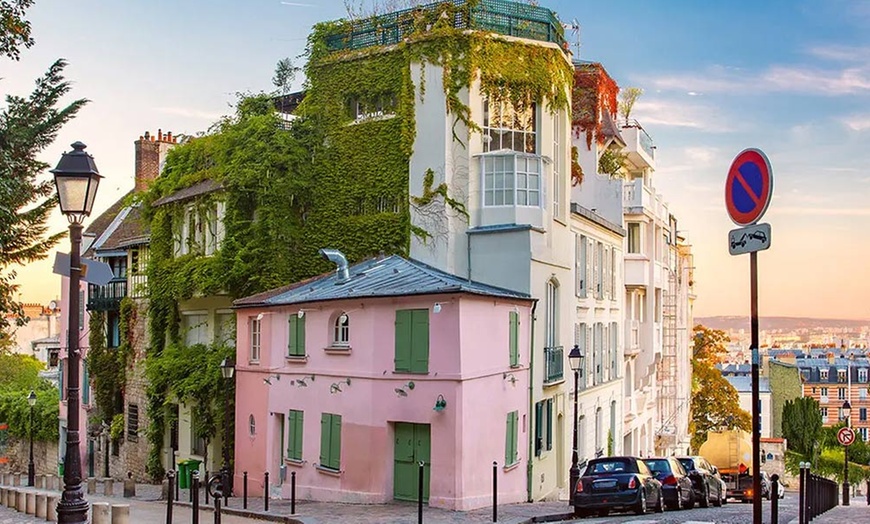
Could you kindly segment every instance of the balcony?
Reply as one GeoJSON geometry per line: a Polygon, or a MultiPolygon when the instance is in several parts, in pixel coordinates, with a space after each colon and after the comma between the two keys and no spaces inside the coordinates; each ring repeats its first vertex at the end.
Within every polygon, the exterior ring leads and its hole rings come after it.
{"type": "Polygon", "coordinates": [[[561,381],[563,380],[564,360],[563,355],[564,351],[562,346],[557,346],[555,347],[547,347],[544,349],[545,353],[545,369],[544,384],[550,384],[561,381]]]}
{"type": "Polygon", "coordinates": [[[631,120],[623,125],[620,131],[622,137],[626,143],[625,153],[628,155],[628,160],[638,169],[650,168],[655,170],[655,148],[651,137],[636,120],[631,120]]]}
{"type": "Polygon", "coordinates": [[[120,301],[127,296],[127,281],[125,277],[114,278],[106,285],[99,285],[89,284],[88,289],[88,294],[87,311],[112,311],[119,310],[120,306],[120,301]]]}
{"type": "Polygon", "coordinates": [[[669,210],[662,196],[656,193],[654,189],[650,186],[645,184],[643,178],[639,177],[624,182],[623,189],[623,207],[627,213],[638,214],[643,212],[643,210],[647,210],[657,218],[666,223],[669,219],[668,214],[669,210]]]}

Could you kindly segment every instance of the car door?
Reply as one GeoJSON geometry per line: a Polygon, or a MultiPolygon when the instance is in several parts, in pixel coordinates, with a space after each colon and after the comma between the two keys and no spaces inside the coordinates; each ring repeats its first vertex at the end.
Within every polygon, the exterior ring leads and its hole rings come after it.
{"type": "Polygon", "coordinates": [[[649,506],[655,505],[658,498],[658,494],[656,489],[656,483],[653,475],[643,460],[636,460],[638,471],[642,479],[647,502],[649,506]]]}
{"type": "Polygon", "coordinates": [[[711,496],[715,493],[715,498],[720,498],[721,485],[718,482],[713,475],[713,467],[707,460],[702,458],[701,461],[702,472],[708,487],[708,492],[711,496]]]}

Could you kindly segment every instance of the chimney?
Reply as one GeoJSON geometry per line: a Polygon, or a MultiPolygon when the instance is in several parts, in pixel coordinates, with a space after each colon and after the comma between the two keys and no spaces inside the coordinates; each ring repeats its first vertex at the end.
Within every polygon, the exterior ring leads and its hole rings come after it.
{"type": "Polygon", "coordinates": [[[828,352],[827,354],[827,358],[828,364],[833,365],[835,360],[834,353],[832,352],[828,352]]]}
{"type": "Polygon", "coordinates": [[[147,131],[134,142],[135,150],[135,191],[140,192],[148,189],[151,183],[159,176],[161,167],[169,150],[177,143],[177,139],[169,132],[163,134],[162,130],[158,130],[156,138],[147,131]]]}

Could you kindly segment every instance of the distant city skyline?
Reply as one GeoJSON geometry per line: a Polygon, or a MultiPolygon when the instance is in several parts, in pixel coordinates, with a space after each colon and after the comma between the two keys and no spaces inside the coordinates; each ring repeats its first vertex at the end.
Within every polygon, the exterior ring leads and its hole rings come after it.
{"type": "MultiPolygon", "coordinates": [[[[870,159],[866,143],[870,132],[870,97],[870,4],[837,0],[700,3],[686,0],[613,3],[582,3],[566,0],[542,0],[540,4],[557,12],[562,20],[580,22],[581,59],[600,61],[621,87],[637,86],[645,89],[632,114],[651,135],[657,147],[656,189],[664,195],[695,253],[695,316],[749,315],[749,259],[727,255],[727,231],[736,227],[727,217],[723,199],[726,170],[734,156],[745,147],[763,148],[771,160],[776,181],[772,203],[763,221],[772,224],[772,248],[759,255],[759,315],[870,320],[870,242],[866,242],[870,228],[870,175],[863,167],[870,159]]],[[[66,58],[73,91],[67,99],[88,98],[90,102],[40,157],[53,167],[72,141],[85,141],[103,176],[94,217],[133,186],[133,142],[146,131],[196,135],[231,110],[238,92],[269,91],[276,61],[292,56],[301,67],[306,38],[313,24],[346,16],[343,0],[297,3],[274,0],[117,2],[38,0],[28,14],[37,43],[18,62],[0,61],[0,84],[3,94],[26,95],[55,58],[66,58]]],[[[45,304],[60,295],[60,278],[51,273],[54,253],[47,260],[19,269],[20,300],[45,304]]],[[[51,231],[64,230],[66,220],[55,212],[51,231]]],[[[68,252],[66,239],[57,247],[68,252]]]]}

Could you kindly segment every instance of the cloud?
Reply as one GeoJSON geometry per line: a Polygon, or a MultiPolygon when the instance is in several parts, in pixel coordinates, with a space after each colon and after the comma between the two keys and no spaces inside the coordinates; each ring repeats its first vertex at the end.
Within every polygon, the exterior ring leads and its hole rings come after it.
{"type": "Polygon", "coordinates": [[[870,129],[870,114],[858,114],[856,115],[848,116],[841,119],[842,124],[851,130],[861,132],[870,129]]]}
{"type": "Polygon", "coordinates": [[[213,122],[219,120],[223,115],[219,113],[206,111],[182,107],[158,107],[153,110],[162,113],[196,119],[208,120],[213,122]]]}
{"type": "Polygon", "coordinates": [[[639,121],[643,122],[644,126],[658,125],[663,126],[689,128],[719,132],[732,130],[725,123],[718,111],[711,106],[695,103],[686,103],[661,99],[655,100],[646,100],[640,99],[635,107],[635,113],[639,121]]]}
{"type": "Polygon", "coordinates": [[[833,207],[829,208],[811,207],[801,207],[785,206],[781,207],[777,206],[776,209],[777,214],[793,215],[812,216],[865,216],[870,217],[870,208],[853,208],[833,207]]]}
{"type": "Polygon", "coordinates": [[[870,70],[866,68],[847,68],[841,71],[799,67],[774,66],[760,77],[761,87],[769,91],[786,92],[811,93],[827,95],[840,95],[870,92],[870,70]]]}
{"type": "Polygon", "coordinates": [[[808,54],[826,60],[848,62],[857,62],[866,63],[868,55],[870,52],[870,47],[861,47],[838,45],[828,45],[826,46],[818,46],[808,49],[808,54]]]}
{"type": "Polygon", "coordinates": [[[284,5],[298,7],[316,7],[316,6],[312,4],[300,3],[281,1],[281,4],[284,5]]]}

